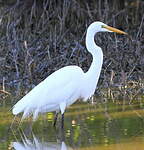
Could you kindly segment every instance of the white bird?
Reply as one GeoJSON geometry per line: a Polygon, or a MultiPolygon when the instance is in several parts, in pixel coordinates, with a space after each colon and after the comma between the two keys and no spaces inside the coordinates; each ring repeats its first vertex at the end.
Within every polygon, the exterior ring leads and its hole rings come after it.
{"type": "Polygon", "coordinates": [[[12,111],[14,115],[16,115],[22,112],[23,112],[22,120],[23,119],[31,115],[33,115],[33,120],[37,120],[36,119],[39,113],[42,113],[56,111],[56,117],[54,122],[54,126],[55,124],[57,119],[57,115],[59,111],[61,111],[62,117],[62,128],[63,126],[64,114],[65,110],[68,106],[72,104],[78,99],[82,99],[85,101],[91,97],[94,93],[97,85],[101,70],[103,62],[103,53],[101,48],[95,44],[94,37],[97,32],[116,32],[120,34],[128,34],[124,32],[115,28],[109,26],[101,22],[96,21],[98,22],[91,23],[87,30],[86,37],[86,47],[88,51],[92,54],[93,60],[91,65],[89,69],[86,73],[79,67],[74,65],[64,67],[58,70],[53,73],[31,90],[31,91],[15,104],[12,111]]]}

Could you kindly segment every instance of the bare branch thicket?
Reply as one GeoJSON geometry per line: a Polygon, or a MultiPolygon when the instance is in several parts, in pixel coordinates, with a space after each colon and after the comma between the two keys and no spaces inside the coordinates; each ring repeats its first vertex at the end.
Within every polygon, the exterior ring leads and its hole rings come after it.
{"type": "Polygon", "coordinates": [[[86,71],[90,65],[92,59],[90,54],[86,51],[85,44],[85,37],[86,29],[90,23],[96,20],[102,21],[116,27],[120,28],[129,33],[130,38],[123,36],[104,33],[105,34],[98,33],[95,40],[98,45],[102,47],[104,54],[104,62],[99,84],[99,88],[106,88],[112,86],[117,87],[128,85],[129,82],[134,82],[142,88],[143,87],[144,71],[144,48],[143,44],[144,18],[144,3],[140,1],[131,2],[127,0],[119,1],[112,1],[104,0],[94,1],[64,0],[60,1],[54,0],[42,0],[44,1],[33,0],[25,1],[21,0],[13,4],[6,4],[0,7],[0,21],[0,66],[1,64],[0,73],[0,81],[2,85],[3,76],[5,79],[5,83],[8,88],[15,87],[19,90],[21,88],[31,88],[36,85],[54,71],[64,66],[73,64],[78,65],[86,71]]]}

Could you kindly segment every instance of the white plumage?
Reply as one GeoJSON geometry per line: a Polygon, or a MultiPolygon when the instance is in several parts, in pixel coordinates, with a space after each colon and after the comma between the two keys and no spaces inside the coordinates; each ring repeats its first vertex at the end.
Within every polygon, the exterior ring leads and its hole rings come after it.
{"type": "Polygon", "coordinates": [[[33,114],[34,121],[37,117],[39,113],[49,112],[54,111],[61,111],[61,114],[64,114],[66,107],[67,107],[73,103],[78,99],[81,98],[84,100],[86,100],[93,95],[99,78],[103,61],[103,54],[101,48],[96,45],[94,41],[94,37],[97,32],[116,32],[122,34],[126,34],[126,33],[117,29],[111,27],[101,22],[94,22],[88,27],[86,37],[86,46],[88,51],[92,54],[93,60],[91,65],[88,71],[85,74],[83,71],[80,67],[76,66],[67,66],[60,69],[55,72],[49,76],[43,81],[35,87],[26,95],[19,101],[14,105],[13,110],[13,114],[16,115],[22,112],[23,112],[23,116],[22,119],[26,118],[27,117],[32,114],[33,114]]]}
{"type": "Polygon", "coordinates": [[[61,106],[61,111],[63,114],[66,106],[64,105],[69,105],[74,102],[72,101],[80,97],[80,91],[79,82],[83,82],[81,81],[82,79],[83,72],[80,67],[74,66],[67,66],[57,71],[52,74],[47,78],[35,87],[26,95],[14,106],[13,110],[13,114],[17,115],[18,113],[23,112],[24,112],[23,116],[22,120],[23,119],[32,113],[35,120],[39,112],[43,113],[44,112],[49,112],[59,110],[61,106]]]}

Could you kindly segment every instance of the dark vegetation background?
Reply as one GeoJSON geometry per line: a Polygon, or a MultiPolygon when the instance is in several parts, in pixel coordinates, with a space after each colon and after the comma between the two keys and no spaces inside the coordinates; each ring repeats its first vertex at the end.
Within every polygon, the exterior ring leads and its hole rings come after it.
{"type": "Polygon", "coordinates": [[[87,71],[91,63],[92,59],[91,55],[87,51],[85,45],[85,36],[86,30],[89,24],[95,21],[100,21],[123,30],[128,33],[129,33],[130,37],[119,35],[112,33],[98,33],[95,40],[98,45],[103,48],[104,60],[102,71],[98,85],[99,89],[108,88],[107,96],[113,97],[117,92],[112,93],[111,90],[113,87],[118,89],[120,93],[118,95],[123,95],[126,93],[134,97],[138,94],[143,94],[144,90],[144,13],[144,1],[138,0],[73,0],[10,0],[12,1],[1,0],[0,3],[0,86],[1,94],[8,94],[7,91],[11,93],[19,95],[21,90],[21,89],[28,90],[40,82],[53,72],[64,66],[74,64],[83,68],[83,70],[87,71]]]}

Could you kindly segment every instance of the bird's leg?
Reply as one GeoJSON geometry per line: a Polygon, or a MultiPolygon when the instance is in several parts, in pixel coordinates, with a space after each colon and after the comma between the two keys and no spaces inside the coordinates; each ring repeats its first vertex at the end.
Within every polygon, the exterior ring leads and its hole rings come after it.
{"type": "Polygon", "coordinates": [[[57,120],[58,116],[58,112],[56,112],[54,119],[53,125],[55,128],[57,120]]]}
{"type": "Polygon", "coordinates": [[[63,112],[62,117],[61,127],[63,130],[64,126],[64,114],[63,112]]]}
{"type": "Polygon", "coordinates": [[[60,103],[60,108],[62,116],[61,128],[63,129],[64,127],[64,114],[66,106],[66,101],[64,101],[60,103]]]}

